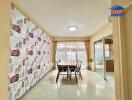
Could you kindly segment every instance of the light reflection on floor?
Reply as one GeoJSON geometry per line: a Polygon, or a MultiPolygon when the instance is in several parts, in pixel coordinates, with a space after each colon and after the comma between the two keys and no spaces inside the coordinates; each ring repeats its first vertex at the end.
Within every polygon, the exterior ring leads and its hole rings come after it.
{"type": "Polygon", "coordinates": [[[55,82],[55,80],[57,71],[52,71],[45,77],[34,87],[20,100],[116,100],[114,99],[115,97],[114,86],[110,84],[112,84],[112,82],[106,81],[104,81],[102,77],[96,73],[95,72],[91,72],[86,70],[82,70],[82,76],[83,78],[82,82],[79,78],[78,84],[76,84],[74,76],[73,76],[71,81],[68,84],[66,76],[61,76],[59,81],[57,85],[55,82]]]}

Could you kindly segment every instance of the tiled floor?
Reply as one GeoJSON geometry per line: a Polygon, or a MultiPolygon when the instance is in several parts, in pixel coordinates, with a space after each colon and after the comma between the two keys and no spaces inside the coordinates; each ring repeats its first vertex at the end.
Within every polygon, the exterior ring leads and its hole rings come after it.
{"type": "Polygon", "coordinates": [[[72,78],[72,81],[68,83],[67,83],[65,75],[64,77],[63,75],[60,79],[58,84],[55,83],[55,79],[57,71],[52,71],[45,77],[34,87],[20,100],[116,100],[114,99],[115,97],[114,86],[108,81],[104,81],[102,77],[101,79],[101,76],[93,72],[87,71],[88,70],[83,70],[82,73],[83,81],[79,80],[78,84],[75,83],[74,75],[72,78]]]}
{"type": "MultiPolygon", "coordinates": [[[[111,85],[114,85],[111,87],[115,87],[115,77],[114,72],[106,72],[106,80],[110,82],[111,85]]],[[[96,71],[96,72],[100,77],[104,78],[104,74],[103,70],[101,71],[96,71]]]]}

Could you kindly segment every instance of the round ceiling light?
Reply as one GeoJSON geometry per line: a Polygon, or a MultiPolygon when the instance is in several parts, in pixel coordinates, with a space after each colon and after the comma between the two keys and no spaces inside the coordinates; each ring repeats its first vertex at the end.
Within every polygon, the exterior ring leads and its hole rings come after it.
{"type": "Polygon", "coordinates": [[[69,26],[67,29],[72,32],[76,31],[78,27],[76,26],[69,26]]]}

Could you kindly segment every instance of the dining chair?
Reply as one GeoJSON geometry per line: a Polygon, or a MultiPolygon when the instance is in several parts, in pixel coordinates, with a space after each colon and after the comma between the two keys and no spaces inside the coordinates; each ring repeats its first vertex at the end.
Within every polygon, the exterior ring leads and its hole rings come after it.
{"type": "Polygon", "coordinates": [[[56,84],[58,82],[60,74],[61,75],[67,75],[67,80],[68,78],[68,69],[67,68],[69,67],[61,65],[60,66],[57,62],[57,66],[58,72],[56,78],[56,84]],[[64,74],[65,71],[67,74],[64,74]]]}
{"type": "Polygon", "coordinates": [[[78,82],[77,77],[77,75],[79,75],[82,81],[81,68],[81,66],[82,62],[80,61],[81,62],[77,61],[76,65],[71,65],[70,68],[70,79],[71,81],[71,77],[73,74],[71,73],[74,73],[76,81],[76,84],[78,82]]]}
{"type": "Polygon", "coordinates": [[[75,72],[77,76],[77,73],[80,77],[82,81],[82,77],[81,70],[82,62],[78,62],[77,65],[75,72]]]}
{"type": "Polygon", "coordinates": [[[69,77],[71,81],[71,77],[73,74],[71,73],[74,73],[76,81],[77,84],[77,76],[76,69],[76,65],[70,65],[69,68],[70,72],[70,76],[69,77]]]}

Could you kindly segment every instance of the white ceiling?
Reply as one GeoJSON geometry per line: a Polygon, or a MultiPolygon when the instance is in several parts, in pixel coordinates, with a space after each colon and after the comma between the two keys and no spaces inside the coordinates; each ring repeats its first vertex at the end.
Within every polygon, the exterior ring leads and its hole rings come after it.
{"type": "Polygon", "coordinates": [[[17,0],[20,5],[25,9],[28,14],[32,16],[43,28],[53,36],[58,37],[80,37],[89,36],[97,31],[106,24],[108,20],[108,16],[110,15],[111,1],[112,0],[17,0]],[[67,29],[68,25],[69,27],[71,25],[76,25],[78,28],[79,29],[75,32],[69,32],[67,29]]]}

